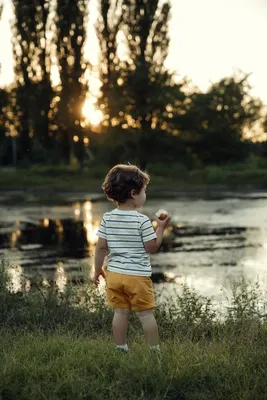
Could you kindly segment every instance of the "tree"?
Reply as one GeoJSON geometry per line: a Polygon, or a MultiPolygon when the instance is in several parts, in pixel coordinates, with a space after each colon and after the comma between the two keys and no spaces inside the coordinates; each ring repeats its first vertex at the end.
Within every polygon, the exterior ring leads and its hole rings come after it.
{"type": "Polygon", "coordinates": [[[169,46],[168,25],[171,7],[169,1],[160,2],[159,0],[130,0],[125,2],[124,25],[124,33],[129,50],[129,56],[123,80],[123,85],[126,101],[123,126],[134,133],[135,151],[137,155],[136,160],[141,167],[145,168],[151,157],[156,150],[163,135],[170,134],[172,130],[171,120],[174,103],[182,105],[186,97],[182,91],[182,85],[175,84],[172,74],[166,69],[165,64],[169,46]]]}
{"type": "Polygon", "coordinates": [[[6,150],[7,143],[7,139],[6,132],[7,134],[6,124],[6,120],[9,101],[9,97],[8,92],[4,89],[0,89],[0,162],[3,162],[6,150]]]}
{"type": "Polygon", "coordinates": [[[86,38],[86,25],[88,18],[88,6],[89,0],[79,0],[75,1],[69,0],[58,0],[56,10],[56,35],[55,39],[60,79],[60,100],[58,104],[58,109],[57,120],[59,127],[59,140],[61,151],[66,163],[70,162],[71,156],[74,152],[83,166],[84,159],[84,134],[82,109],[88,88],[88,83],[85,74],[88,67],[88,63],[84,57],[84,45],[86,38]],[[77,137],[76,146],[72,138],[77,137]]]}
{"type": "Polygon", "coordinates": [[[103,95],[102,99],[109,119],[104,121],[103,125],[107,126],[104,140],[109,149],[107,157],[111,163],[128,160],[139,164],[142,168],[146,168],[147,163],[155,161],[155,154],[164,147],[169,149],[168,143],[173,143],[171,135],[173,130],[172,122],[173,112],[180,112],[180,107],[184,108],[185,95],[182,90],[183,84],[175,84],[173,75],[166,69],[165,64],[169,46],[168,25],[170,14],[170,5],[168,1],[161,2],[157,0],[123,0],[119,3],[106,0],[101,0],[101,18],[99,22],[98,35],[102,52],[102,60],[101,67],[103,84],[102,89],[103,95]]]}
{"type": "Polygon", "coordinates": [[[124,0],[119,1],[105,0],[100,0],[100,15],[97,22],[96,29],[100,47],[99,77],[102,83],[101,90],[102,94],[100,102],[103,110],[109,120],[118,117],[120,111],[122,90],[118,82],[120,82],[122,71],[121,66],[122,64],[118,54],[118,35],[122,25],[124,9],[124,0]]]}
{"type": "Polygon", "coordinates": [[[236,161],[244,158],[243,133],[245,128],[249,129],[260,116],[262,105],[260,101],[250,96],[250,87],[248,83],[248,75],[242,74],[240,75],[222,79],[217,83],[213,84],[207,93],[195,92],[191,97],[191,104],[187,112],[183,118],[183,138],[189,148],[190,147],[193,153],[197,154],[203,163],[213,163],[220,164],[231,161],[236,161]]]}
{"type": "Polygon", "coordinates": [[[127,160],[138,163],[144,169],[149,162],[158,162],[158,153],[161,153],[162,162],[170,160],[170,142],[173,148],[173,139],[172,135],[174,128],[172,121],[174,113],[180,113],[184,109],[186,96],[183,91],[184,83],[175,83],[174,75],[166,69],[165,64],[169,46],[168,25],[170,14],[170,6],[169,1],[161,2],[157,0],[148,1],[144,0],[125,0],[122,5],[122,18],[118,27],[123,43],[125,53],[115,64],[116,77],[117,81],[116,87],[117,93],[113,90],[112,94],[114,98],[112,102],[117,106],[117,114],[110,123],[115,127],[109,135],[109,155],[114,154],[117,161],[123,161],[127,160]]]}
{"type": "MultiPolygon", "coordinates": [[[[5,126],[5,115],[7,111],[8,101],[8,94],[6,90],[2,89],[0,89],[0,161],[3,155],[4,145],[4,144],[6,140],[6,136],[5,135],[6,131],[5,126]]],[[[3,4],[1,0],[0,2],[0,19],[1,19],[3,8],[3,4]]],[[[1,64],[0,67],[1,69],[1,64]]]]}
{"type": "Polygon", "coordinates": [[[101,82],[101,89],[98,104],[104,114],[104,118],[100,128],[101,134],[92,136],[91,144],[94,146],[95,153],[100,159],[104,159],[110,165],[116,163],[122,155],[127,157],[128,147],[125,133],[121,126],[123,122],[122,111],[125,106],[125,100],[122,86],[121,85],[123,73],[123,62],[119,56],[118,45],[123,22],[123,15],[125,11],[125,0],[99,0],[99,16],[96,25],[96,31],[99,42],[100,52],[98,71],[98,75],[101,82]]]}
{"type": "Polygon", "coordinates": [[[52,147],[52,139],[49,132],[50,106],[53,96],[53,92],[50,79],[51,69],[51,56],[47,39],[49,19],[49,0],[36,0],[32,2],[25,0],[12,0],[14,11],[13,36],[13,52],[15,64],[16,99],[15,114],[19,116],[20,121],[19,134],[19,147],[21,152],[24,157],[32,158],[32,137],[37,140],[48,150],[52,147]]]}

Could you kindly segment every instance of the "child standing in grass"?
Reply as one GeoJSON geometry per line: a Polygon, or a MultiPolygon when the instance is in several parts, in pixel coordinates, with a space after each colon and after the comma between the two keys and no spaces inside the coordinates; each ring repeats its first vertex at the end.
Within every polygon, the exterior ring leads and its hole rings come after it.
{"type": "Polygon", "coordinates": [[[114,310],[114,314],[112,326],[114,338],[117,348],[127,352],[129,350],[126,341],[129,314],[130,310],[135,311],[142,325],[147,341],[151,348],[159,349],[158,327],[153,312],[155,305],[155,301],[152,284],[150,277],[152,273],[149,254],[154,253],[158,250],[162,242],[164,230],[167,226],[171,218],[169,214],[162,220],[156,218],[158,227],[156,233],[149,218],[136,210],[144,205],[146,198],[146,188],[150,181],[149,175],[133,165],[125,165],[121,164],[113,167],[108,173],[102,186],[104,193],[116,206],[114,210],[104,214],[98,232],[98,241],[95,253],[95,264],[94,283],[98,285],[100,276],[106,277],[108,303],[114,310]],[[108,264],[106,274],[103,269],[104,258],[108,252],[108,264]]]}

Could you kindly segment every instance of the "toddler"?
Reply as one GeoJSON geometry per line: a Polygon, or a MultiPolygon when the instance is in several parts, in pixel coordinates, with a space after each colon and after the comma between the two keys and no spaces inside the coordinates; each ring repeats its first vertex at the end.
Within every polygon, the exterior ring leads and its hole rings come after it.
{"type": "Polygon", "coordinates": [[[162,242],[164,231],[171,219],[170,214],[166,214],[163,219],[156,218],[157,224],[157,230],[155,231],[149,218],[136,210],[142,207],[146,199],[146,188],[150,181],[149,175],[133,165],[126,165],[120,164],[113,167],[108,173],[103,183],[102,188],[108,199],[114,203],[117,208],[104,214],[97,234],[98,240],[95,253],[95,264],[94,283],[98,286],[100,275],[106,279],[108,304],[115,310],[112,325],[114,338],[117,348],[125,352],[129,351],[126,340],[127,335],[129,312],[133,309],[139,319],[143,328],[147,342],[152,349],[159,349],[159,340],[157,323],[153,313],[155,304],[152,282],[150,277],[152,273],[149,254],[154,253],[158,250],[162,242]],[[103,269],[104,258],[108,253],[108,264],[106,274],[103,269]]]}

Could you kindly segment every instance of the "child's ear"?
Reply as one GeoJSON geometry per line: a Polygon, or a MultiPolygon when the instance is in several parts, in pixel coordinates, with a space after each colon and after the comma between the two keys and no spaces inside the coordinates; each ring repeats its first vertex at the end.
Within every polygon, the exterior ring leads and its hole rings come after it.
{"type": "Polygon", "coordinates": [[[131,193],[131,197],[134,198],[135,198],[136,194],[137,194],[135,189],[132,189],[130,193],[131,193]]]}

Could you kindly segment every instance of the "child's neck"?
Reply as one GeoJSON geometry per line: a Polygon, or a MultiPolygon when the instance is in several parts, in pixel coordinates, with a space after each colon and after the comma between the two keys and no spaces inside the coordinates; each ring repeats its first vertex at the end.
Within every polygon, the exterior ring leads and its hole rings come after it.
{"type": "Polygon", "coordinates": [[[135,206],[131,204],[120,204],[116,207],[120,210],[135,210],[135,206]]]}

